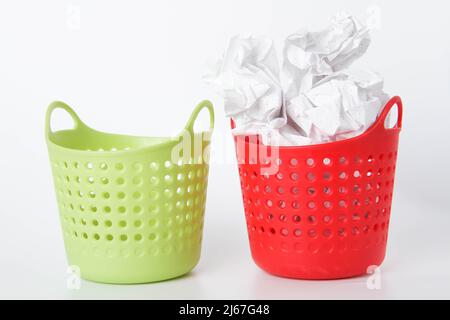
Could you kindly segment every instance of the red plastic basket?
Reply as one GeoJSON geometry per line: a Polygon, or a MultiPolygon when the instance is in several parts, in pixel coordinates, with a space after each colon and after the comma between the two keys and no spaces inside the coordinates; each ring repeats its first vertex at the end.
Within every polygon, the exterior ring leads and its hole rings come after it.
{"type": "Polygon", "coordinates": [[[395,173],[399,134],[402,124],[402,103],[400,97],[394,97],[387,104],[375,123],[364,133],[351,139],[316,145],[297,147],[271,147],[263,145],[255,136],[236,136],[235,140],[244,207],[252,256],[257,265],[266,271],[279,276],[304,279],[331,279],[351,277],[366,274],[370,266],[379,266],[385,257],[395,173]],[[395,104],[399,110],[396,126],[387,129],[385,125],[387,115],[395,104]]]}

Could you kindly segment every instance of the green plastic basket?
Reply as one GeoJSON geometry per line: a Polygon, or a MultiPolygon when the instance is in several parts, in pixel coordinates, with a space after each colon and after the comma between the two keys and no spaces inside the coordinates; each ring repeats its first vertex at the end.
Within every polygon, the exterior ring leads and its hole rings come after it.
{"type": "Polygon", "coordinates": [[[176,138],[152,137],[138,137],[104,133],[92,129],[85,125],[71,108],[63,102],[53,102],[48,108],[46,116],[46,137],[55,185],[65,246],[69,264],[78,267],[82,278],[98,282],[115,283],[142,283],[159,281],[184,275],[196,266],[200,256],[208,175],[209,145],[214,123],[214,114],[211,102],[203,101],[195,108],[184,130],[176,138]],[[52,132],[50,125],[52,112],[58,108],[65,110],[74,119],[74,129],[52,132]],[[208,108],[210,117],[210,130],[198,133],[194,132],[193,126],[199,113],[204,108],[208,108]]]}

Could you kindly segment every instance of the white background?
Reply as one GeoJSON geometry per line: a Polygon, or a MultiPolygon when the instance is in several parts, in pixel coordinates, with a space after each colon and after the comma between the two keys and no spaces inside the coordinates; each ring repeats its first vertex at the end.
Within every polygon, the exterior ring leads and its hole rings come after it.
{"type": "Polygon", "coordinates": [[[0,2],[0,134],[1,144],[0,169],[0,298],[113,298],[122,299],[193,298],[263,298],[276,299],[335,298],[388,299],[409,298],[450,298],[450,230],[449,175],[450,25],[448,1],[332,1],[271,1],[259,0],[195,1],[83,1],[51,0],[31,1],[16,0],[0,2]],[[324,27],[334,13],[344,9],[360,17],[371,4],[381,8],[381,28],[374,32],[372,46],[358,65],[368,66],[384,75],[387,92],[402,95],[405,104],[404,127],[401,137],[396,185],[387,257],[382,267],[382,290],[367,290],[365,278],[322,282],[281,279],[264,273],[250,259],[237,171],[231,147],[232,140],[220,101],[200,80],[208,62],[219,58],[230,36],[238,33],[267,34],[275,39],[280,50],[283,38],[303,26],[324,27]],[[43,131],[45,108],[52,100],[59,99],[71,104],[85,122],[97,129],[113,132],[146,135],[173,135],[181,129],[195,104],[206,97],[216,104],[216,128],[213,144],[215,159],[210,171],[204,242],[201,261],[195,270],[183,278],[160,283],[132,286],[102,285],[83,281],[79,291],[66,289],[66,262],[43,131]]]}

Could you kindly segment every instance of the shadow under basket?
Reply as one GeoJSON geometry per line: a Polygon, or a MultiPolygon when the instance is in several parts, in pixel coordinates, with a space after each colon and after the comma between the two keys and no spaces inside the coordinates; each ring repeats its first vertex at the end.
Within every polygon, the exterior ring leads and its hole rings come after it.
{"type": "Polygon", "coordinates": [[[374,124],[364,133],[351,139],[315,145],[296,147],[272,147],[263,145],[258,136],[235,136],[235,142],[245,213],[252,256],[257,265],[269,273],[284,277],[303,279],[334,279],[351,277],[373,272],[373,268],[381,265],[385,255],[392,201],[399,135],[402,124],[402,103],[400,97],[394,97],[387,104],[374,124]],[[386,128],[386,119],[393,105],[397,106],[397,123],[392,127],[386,128]]]}
{"type": "Polygon", "coordinates": [[[137,137],[104,133],[93,130],[84,124],[70,107],[61,102],[53,102],[48,109],[46,119],[46,137],[56,193],[66,251],[69,263],[84,279],[109,283],[142,283],[158,281],[177,277],[189,272],[198,262],[200,255],[208,176],[208,158],[210,137],[213,129],[214,119],[212,104],[208,101],[203,101],[195,109],[182,133],[174,138],[137,137]],[[58,108],[65,110],[74,119],[74,129],[53,132],[50,127],[51,113],[58,108]],[[202,108],[208,108],[210,116],[210,129],[204,132],[194,133],[193,125],[202,108]],[[174,151],[181,149],[179,161],[174,161],[174,151]]]}

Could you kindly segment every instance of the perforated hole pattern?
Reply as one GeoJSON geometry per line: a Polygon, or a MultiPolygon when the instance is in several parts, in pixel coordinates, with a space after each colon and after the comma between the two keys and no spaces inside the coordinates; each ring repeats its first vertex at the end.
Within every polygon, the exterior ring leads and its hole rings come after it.
{"type": "Polygon", "coordinates": [[[336,279],[366,274],[371,267],[380,265],[384,260],[390,219],[399,137],[402,125],[403,106],[400,98],[396,96],[390,99],[372,127],[359,136],[349,139],[302,147],[266,147],[257,136],[235,136],[236,152],[252,256],[258,266],[270,273],[286,277],[309,279],[336,279]],[[385,128],[385,120],[394,105],[398,111],[397,124],[389,128],[385,128]]]}
{"type": "Polygon", "coordinates": [[[186,251],[198,251],[201,243],[207,184],[208,164],[174,164],[169,161],[149,161],[143,158],[133,162],[113,160],[107,158],[89,161],[71,158],[52,158],[52,166],[65,241],[73,247],[81,250],[82,254],[103,257],[137,257],[180,254],[186,251]]]}
{"type": "MultiPolygon", "coordinates": [[[[387,240],[397,154],[396,145],[395,149],[381,153],[335,154],[322,157],[323,151],[317,152],[322,156],[306,157],[300,152],[281,152],[277,161],[280,171],[271,175],[264,173],[263,165],[243,162],[238,150],[239,172],[250,243],[254,257],[258,264],[269,271],[283,275],[317,278],[333,278],[333,270],[338,270],[350,265],[360,257],[364,257],[363,262],[382,260],[387,240]],[[313,256],[322,256],[326,265],[318,265],[313,256]],[[291,271],[282,271],[282,263],[290,264],[291,271]],[[350,258],[342,260],[339,256],[350,258]]],[[[348,274],[336,272],[337,277],[352,275],[350,270],[348,274]]],[[[260,162],[268,164],[268,160],[260,162]]]]}

